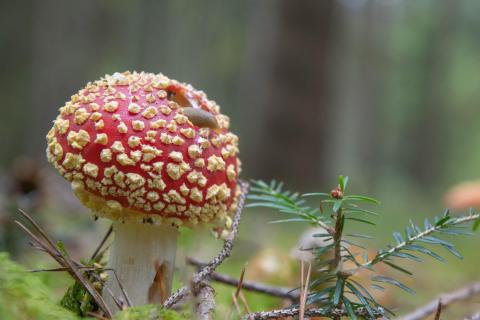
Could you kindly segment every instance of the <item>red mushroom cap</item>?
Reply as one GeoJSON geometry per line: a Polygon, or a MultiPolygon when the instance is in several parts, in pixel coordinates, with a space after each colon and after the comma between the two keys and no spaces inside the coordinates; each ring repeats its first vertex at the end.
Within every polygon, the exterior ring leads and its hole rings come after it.
{"type": "Polygon", "coordinates": [[[196,90],[190,85],[172,80],[161,74],[126,72],[106,76],[99,80],[88,84],[59,109],[60,113],[47,136],[47,158],[71,184],[76,196],[97,215],[116,220],[135,220],[139,222],[164,223],[194,225],[201,222],[210,222],[226,218],[235,209],[238,192],[237,177],[239,172],[238,147],[238,137],[228,130],[229,118],[221,113],[217,104],[207,99],[205,93],[196,90]]]}

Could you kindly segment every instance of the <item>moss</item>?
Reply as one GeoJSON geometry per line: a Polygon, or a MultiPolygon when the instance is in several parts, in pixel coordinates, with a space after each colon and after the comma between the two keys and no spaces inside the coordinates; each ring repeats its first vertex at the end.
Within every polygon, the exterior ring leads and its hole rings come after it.
{"type": "Polygon", "coordinates": [[[147,305],[145,306],[137,307],[133,307],[121,312],[116,315],[115,320],[177,320],[190,319],[192,318],[185,315],[181,315],[174,311],[161,309],[159,306],[151,305],[147,305]]]}
{"type": "MultiPolygon", "coordinates": [[[[79,316],[87,316],[89,312],[98,312],[98,306],[91,295],[90,295],[80,282],[75,281],[67,290],[60,302],[60,305],[67,309],[72,311],[79,316]]],[[[100,279],[106,279],[101,276],[103,271],[97,267],[102,267],[102,265],[94,262],[90,262],[80,261],[86,266],[96,268],[89,273],[83,273],[84,277],[89,280],[98,291],[101,294],[104,283],[104,280],[97,280],[100,279]]]]}
{"type": "Polygon", "coordinates": [[[77,315],[81,316],[85,316],[90,311],[96,311],[97,307],[92,297],[84,288],[79,282],[74,282],[74,284],[69,287],[60,302],[60,305],[65,308],[72,311],[77,315]]]}
{"type": "Polygon", "coordinates": [[[26,319],[47,320],[55,319],[70,320],[68,319],[76,320],[80,319],[67,310],[63,308],[53,299],[51,294],[48,289],[38,276],[28,272],[19,265],[10,260],[7,253],[0,253],[0,319],[5,320],[21,320],[26,319]]]}

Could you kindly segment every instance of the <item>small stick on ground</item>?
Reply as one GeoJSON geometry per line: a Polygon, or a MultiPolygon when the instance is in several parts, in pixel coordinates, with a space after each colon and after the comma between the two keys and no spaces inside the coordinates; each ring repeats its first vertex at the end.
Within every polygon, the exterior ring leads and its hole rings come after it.
{"type": "MultiPolygon", "coordinates": [[[[276,297],[290,300],[292,302],[297,302],[299,298],[298,290],[294,288],[280,287],[273,286],[257,282],[250,281],[244,280],[242,286],[243,290],[256,292],[276,297]]],[[[224,284],[233,286],[237,287],[239,283],[239,280],[230,276],[216,272],[212,272],[210,276],[211,280],[224,284]]],[[[206,264],[194,258],[187,258],[187,263],[196,267],[200,268],[206,265],[206,264]]]]}
{"type": "MultiPolygon", "coordinates": [[[[265,311],[246,314],[242,319],[247,320],[251,320],[278,319],[282,319],[288,317],[293,317],[298,316],[300,311],[298,307],[289,307],[291,308],[277,309],[279,310],[265,311]]],[[[344,309],[333,309],[335,310],[328,309],[328,310],[321,308],[313,308],[305,310],[304,317],[322,317],[329,316],[327,317],[336,316],[348,316],[344,309]]],[[[368,311],[364,308],[359,308],[355,311],[358,316],[368,316],[368,311]]],[[[376,317],[383,317],[385,311],[381,310],[377,310],[373,309],[373,312],[376,317]]]]}
{"type": "Polygon", "coordinates": [[[437,309],[434,320],[440,320],[440,318],[442,310],[442,303],[441,299],[439,299],[437,309]]]}
{"type": "Polygon", "coordinates": [[[215,291],[205,280],[198,285],[198,290],[194,292],[196,300],[196,305],[195,309],[197,318],[199,320],[212,320],[215,308],[215,291]]]}
{"type": "MultiPolygon", "coordinates": [[[[449,293],[442,294],[440,298],[442,302],[442,307],[444,310],[447,306],[456,302],[467,300],[471,298],[476,295],[480,295],[480,281],[479,281],[449,293]]],[[[439,298],[436,299],[427,304],[404,316],[399,318],[401,320],[419,320],[423,319],[428,316],[434,314],[438,308],[438,304],[439,298]]]]}
{"type": "Polygon", "coordinates": [[[475,314],[467,317],[463,320],[480,320],[480,312],[479,312],[475,314]]]}

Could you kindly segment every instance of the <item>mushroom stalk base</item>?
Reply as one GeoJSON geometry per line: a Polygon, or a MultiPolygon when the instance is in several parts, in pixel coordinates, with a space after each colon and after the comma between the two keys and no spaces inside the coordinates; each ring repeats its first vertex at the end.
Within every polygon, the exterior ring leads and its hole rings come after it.
{"type": "MultiPolygon", "coordinates": [[[[177,228],[167,225],[133,224],[115,222],[113,226],[114,234],[114,240],[111,248],[108,266],[115,270],[132,306],[138,306],[148,304],[160,304],[170,295],[172,283],[176,251],[176,244],[178,233],[177,228]]],[[[114,275],[111,271],[103,292],[103,296],[111,310],[118,310],[110,292],[119,300],[125,302],[125,297],[114,275]]]]}

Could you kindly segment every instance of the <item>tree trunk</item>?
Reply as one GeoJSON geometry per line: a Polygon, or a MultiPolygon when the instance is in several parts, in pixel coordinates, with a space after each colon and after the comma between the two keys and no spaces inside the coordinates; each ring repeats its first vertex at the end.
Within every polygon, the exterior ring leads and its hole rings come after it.
{"type": "Polygon", "coordinates": [[[286,0],[279,0],[262,7],[264,14],[259,14],[257,23],[262,29],[257,37],[256,44],[264,47],[254,50],[255,57],[249,62],[248,87],[244,92],[248,117],[249,128],[245,135],[250,143],[254,143],[254,147],[246,150],[245,164],[250,174],[256,177],[275,178],[297,182],[300,176],[305,187],[317,183],[323,179],[322,164],[327,160],[326,137],[333,135],[327,133],[334,129],[329,122],[330,114],[328,68],[331,18],[334,0],[322,1],[312,0],[299,2],[286,0]],[[268,23],[261,24],[265,19],[268,23]]]}

